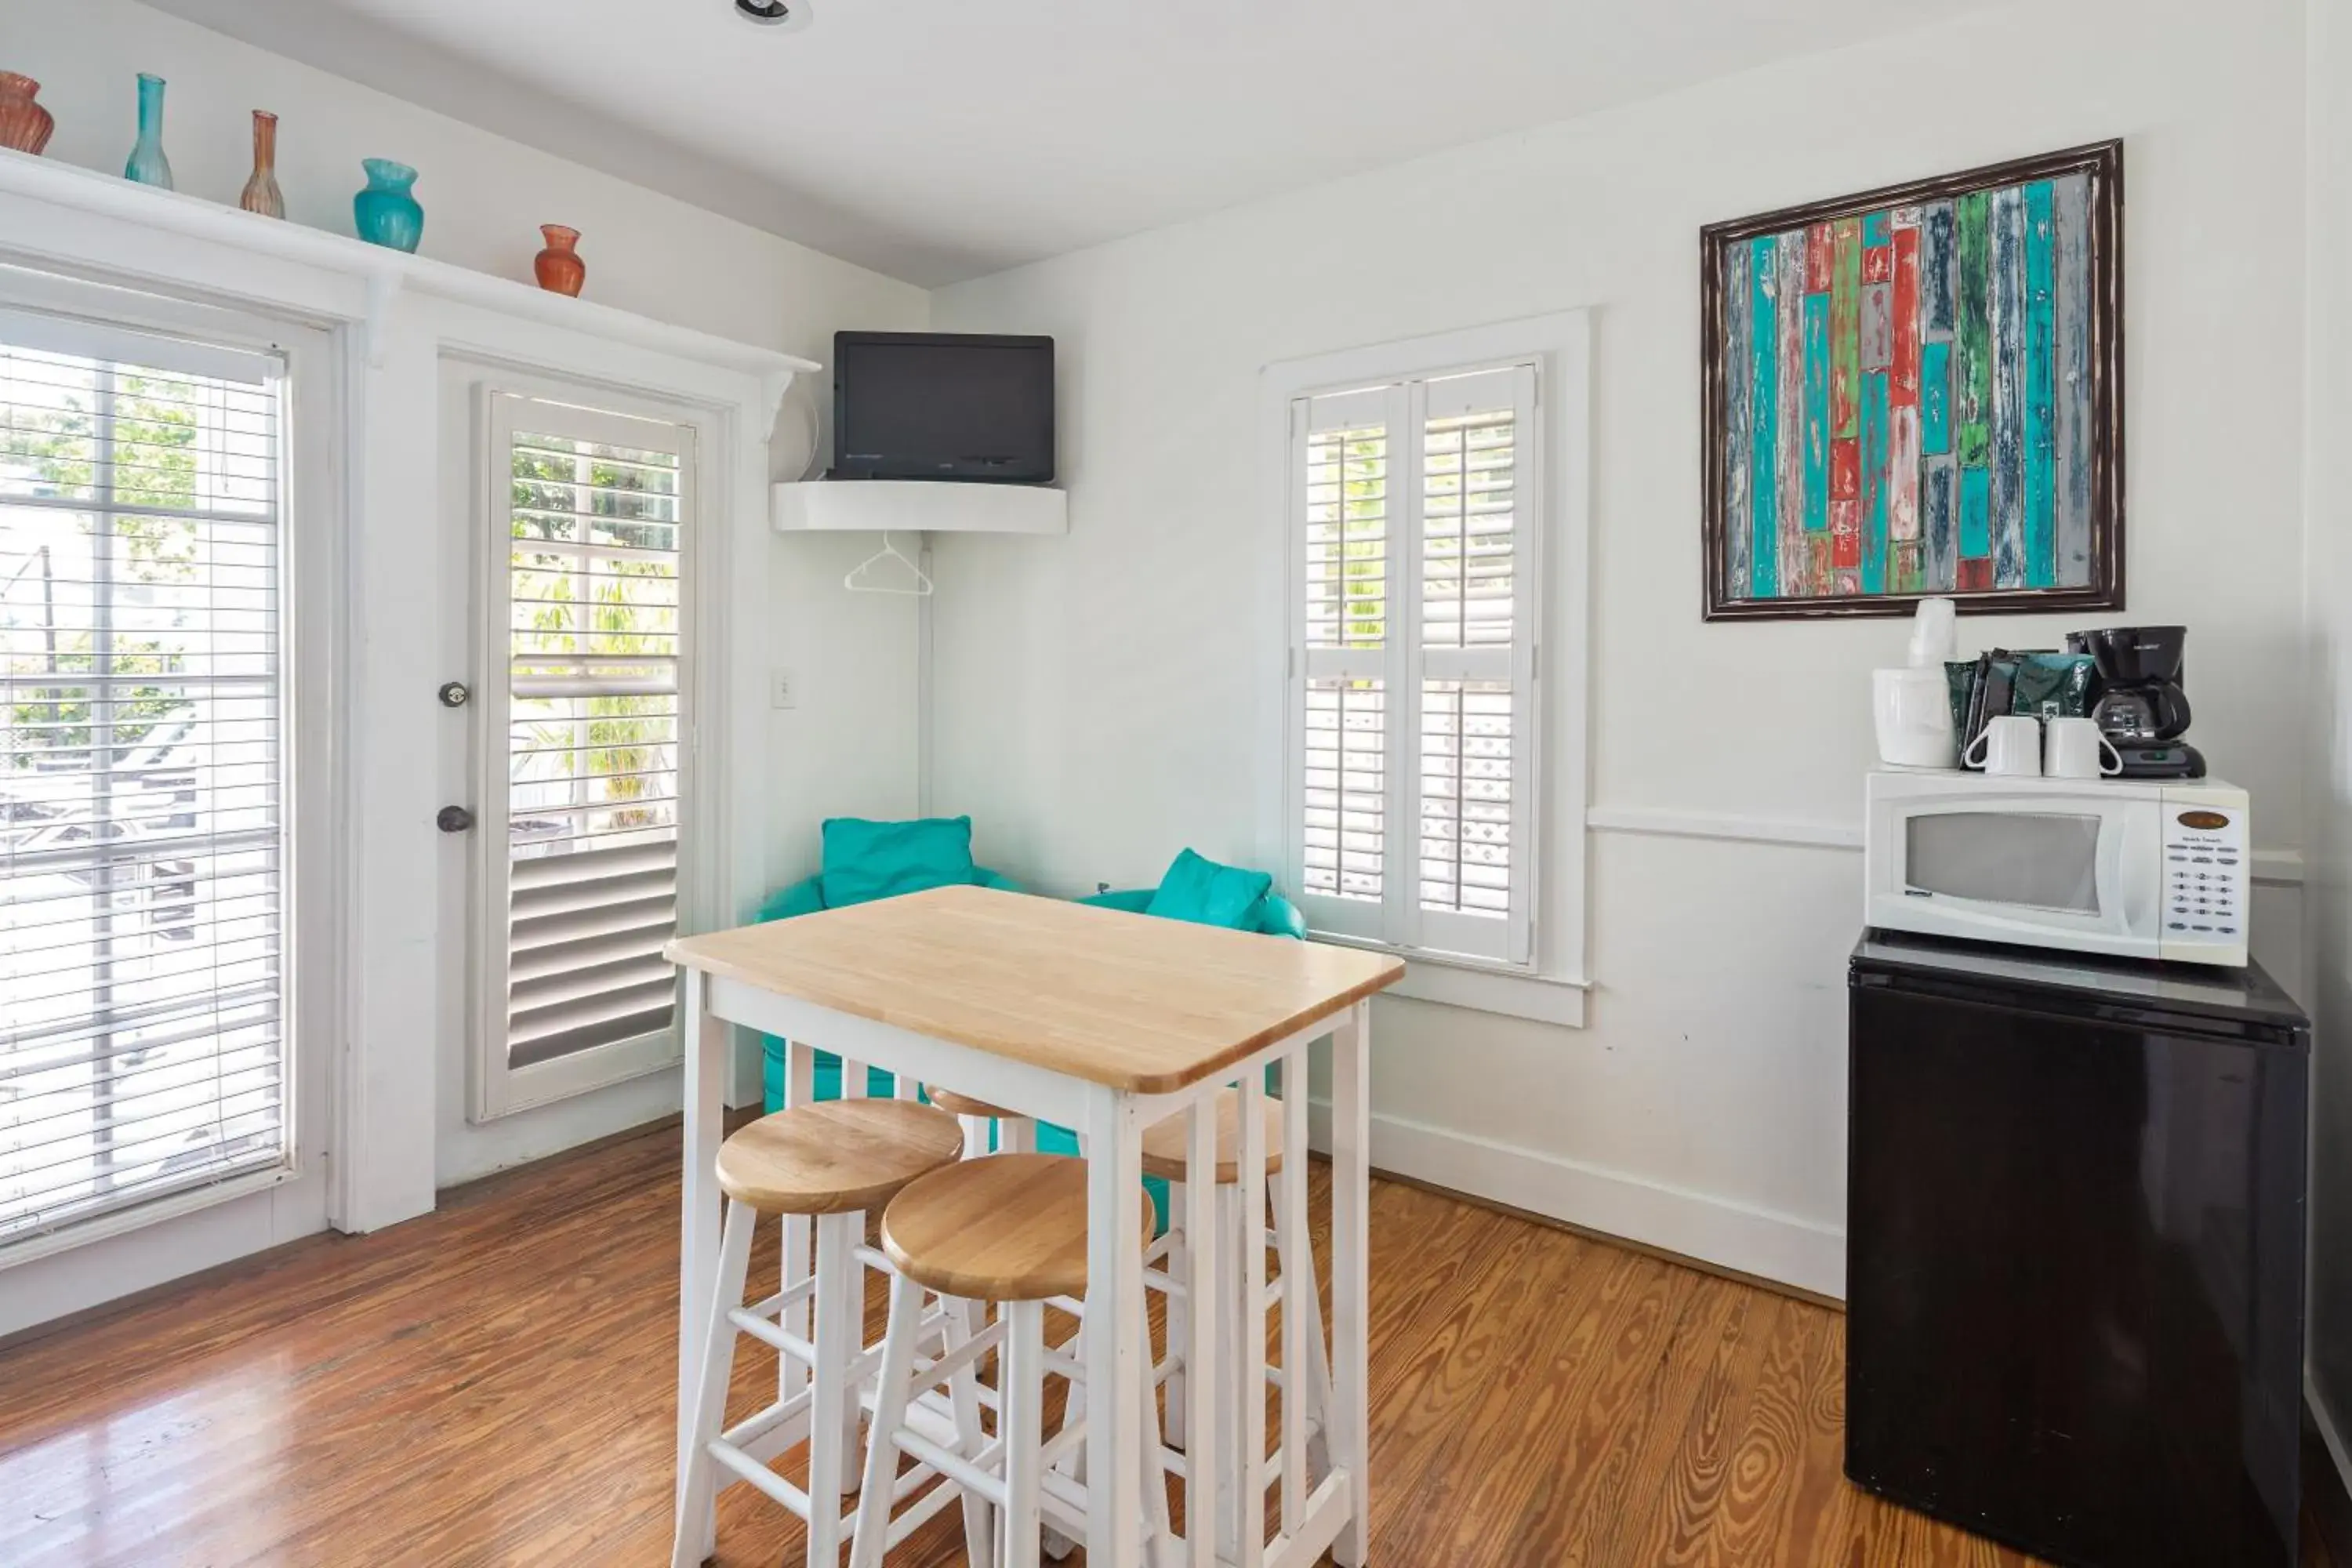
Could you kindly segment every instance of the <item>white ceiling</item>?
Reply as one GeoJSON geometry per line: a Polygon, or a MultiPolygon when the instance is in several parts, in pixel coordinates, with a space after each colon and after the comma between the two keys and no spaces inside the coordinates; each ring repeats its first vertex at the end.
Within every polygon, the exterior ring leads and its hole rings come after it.
{"type": "Polygon", "coordinates": [[[150,0],[188,19],[924,286],[948,283],[1334,177],[1977,8],[1984,0],[820,0],[807,31],[759,28],[734,16],[730,0],[150,0]]]}

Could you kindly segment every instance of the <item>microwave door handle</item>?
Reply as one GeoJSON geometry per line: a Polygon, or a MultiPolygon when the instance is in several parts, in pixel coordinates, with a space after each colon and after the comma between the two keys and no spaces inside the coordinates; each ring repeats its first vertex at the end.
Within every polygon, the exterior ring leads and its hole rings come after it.
{"type": "Polygon", "coordinates": [[[2121,918],[2120,934],[2154,939],[2160,935],[2162,858],[2127,853],[2143,825],[2131,819],[2141,814],[2128,811],[2109,822],[2113,831],[2104,834],[2099,858],[2101,884],[2116,895],[2115,906],[2121,918]]]}

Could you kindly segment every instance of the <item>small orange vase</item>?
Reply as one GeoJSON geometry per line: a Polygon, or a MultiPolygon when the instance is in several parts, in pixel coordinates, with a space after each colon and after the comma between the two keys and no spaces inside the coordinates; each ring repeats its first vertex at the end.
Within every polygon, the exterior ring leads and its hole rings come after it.
{"type": "Polygon", "coordinates": [[[285,216],[283,196],[274,174],[278,116],[268,111],[253,110],[254,166],[249,179],[240,195],[240,207],[246,211],[281,220],[285,216]]]}
{"type": "Polygon", "coordinates": [[[583,287],[586,271],[584,261],[574,250],[581,235],[576,230],[559,225],[547,225],[541,227],[547,245],[535,258],[535,276],[541,289],[577,298],[583,287]]]}
{"type": "Polygon", "coordinates": [[[40,84],[33,79],[13,72],[0,71],[0,146],[37,155],[41,154],[54,131],[54,117],[36,101],[40,84]]]}

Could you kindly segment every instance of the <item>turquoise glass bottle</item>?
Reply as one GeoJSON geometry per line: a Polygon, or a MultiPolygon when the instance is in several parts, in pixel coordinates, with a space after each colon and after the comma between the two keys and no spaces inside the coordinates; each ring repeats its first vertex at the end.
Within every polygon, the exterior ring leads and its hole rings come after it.
{"type": "Polygon", "coordinates": [[[143,72],[138,76],[138,137],[123,172],[127,180],[169,190],[173,188],[173,173],[162,142],[165,79],[143,72]]]}
{"type": "Polygon", "coordinates": [[[368,159],[362,161],[370,183],[354,198],[354,220],[357,236],[370,243],[414,253],[421,241],[424,214],[411,189],[418,177],[416,170],[390,160],[368,159]]]}

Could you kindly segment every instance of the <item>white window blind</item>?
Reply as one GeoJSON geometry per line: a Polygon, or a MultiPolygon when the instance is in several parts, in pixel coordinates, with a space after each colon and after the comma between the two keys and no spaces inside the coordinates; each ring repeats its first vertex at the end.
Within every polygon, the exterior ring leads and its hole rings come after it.
{"type": "MultiPolygon", "coordinates": [[[[682,754],[686,735],[685,584],[691,497],[688,429],[501,395],[493,431],[502,475],[493,531],[499,543],[492,624],[503,657],[502,690],[492,695],[498,795],[482,822],[490,870],[486,928],[500,939],[490,1012],[506,1073],[634,1052],[646,1061],[553,1079],[555,1092],[571,1092],[675,1055],[675,975],[660,951],[677,928],[682,754]]],[[[546,1090],[509,1096],[520,1104],[548,1097],[546,1090]]]]}
{"type": "Polygon", "coordinates": [[[1294,666],[1296,867],[1310,922],[1326,932],[1506,963],[1527,964],[1532,949],[1536,487],[1527,479],[1537,391],[1532,364],[1517,364],[1302,397],[1293,406],[1294,535],[1304,567],[1294,666]]]}
{"type": "Polygon", "coordinates": [[[45,315],[0,311],[0,1246],[186,1188],[290,1163],[289,827],[281,591],[282,360],[45,315]]]}

